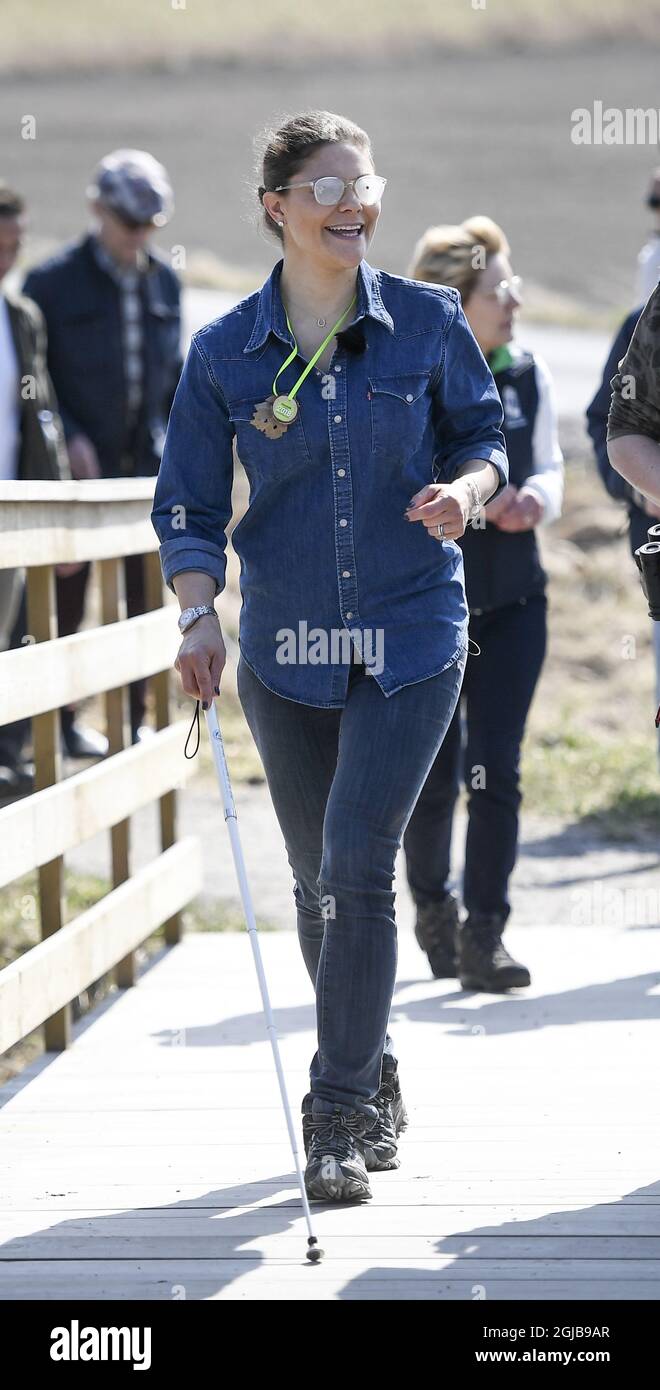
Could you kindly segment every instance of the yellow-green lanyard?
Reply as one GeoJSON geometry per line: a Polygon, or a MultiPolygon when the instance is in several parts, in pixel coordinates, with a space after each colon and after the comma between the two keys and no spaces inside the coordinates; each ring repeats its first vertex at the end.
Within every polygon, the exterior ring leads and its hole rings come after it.
{"type": "Polygon", "coordinates": [[[272,408],[276,419],[288,423],[297,417],[298,405],[294,398],[303,382],[314,367],[326,347],[344,319],[356,302],[357,296],[355,294],[349,305],[331,329],[288,394],[277,396],[277,380],[286,367],[294,360],[298,353],[298,348],[288,315],[286,313],[286,322],[295,344],[294,348],[278,371],[273,383],[273,394],[275,398],[272,408]]]}

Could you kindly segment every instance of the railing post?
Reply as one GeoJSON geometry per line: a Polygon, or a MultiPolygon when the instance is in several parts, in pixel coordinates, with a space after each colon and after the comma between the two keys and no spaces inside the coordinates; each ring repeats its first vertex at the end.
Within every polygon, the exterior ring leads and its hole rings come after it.
{"type": "MultiPolygon", "coordinates": [[[[28,567],[26,571],[27,595],[27,619],[29,634],[37,643],[58,638],[57,601],[54,569],[51,565],[28,567]]],[[[39,791],[61,780],[62,770],[60,710],[56,709],[32,717],[32,728],[35,770],[35,791],[39,791]]],[[[65,913],[63,857],[59,856],[38,868],[41,939],[49,937],[63,925],[65,913]]],[[[44,1043],[46,1051],[61,1051],[69,1046],[71,1039],[71,1007],[70,1002],[44,1021],[44,1043]]]]}
{"type": "MultiPolygon", "coordinates": [[[[99,561],[102,623],[106,625],[125,620],[126,616],[126,603],[123,558],[111,558],[99,561]]],[[[123,686],[105,692],[106,721],[109,744],[108,757],[120,752],[131,742],[127,737],[127,730],[130,726],[127,714],[128,704],[128,688],[123,686]]],[[[129,844],[130,822],[127,818],[111,827],[112,884],[115,888],[129,878],[129,844]]],[[[135,953],[131,952],[118,962],[114,969],[115,982],[121,988],[126,988],[135,984],[136,977],[135,953]]]]}
{"type": "MultiPolygon", "coordinates": [[[[163,584],[159,553],[155,551],[144,555],[145,609],[151,611],[163,607],[163,584]]],[[[156,713],[156,728],[160,730],[170,725],[170,673],[168,669],[155,674],[152,678],[156,713]]],[[[165,850],[176,842],[176,792],[173,788],[159,799],[161,849],[165,850]]],[[[169,945],[177,944],[182,938],[181,913],[176,913],[164,923],[165,942],[169,945]]]]}

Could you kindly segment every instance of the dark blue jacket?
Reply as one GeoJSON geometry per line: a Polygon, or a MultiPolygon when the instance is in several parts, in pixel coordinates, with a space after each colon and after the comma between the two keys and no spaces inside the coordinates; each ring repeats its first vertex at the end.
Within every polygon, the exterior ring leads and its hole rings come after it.
{"type": "Polygon", "coordinates": [[[142,406],[132,441],[127,439],[119,286],[98,264],[92,248],[92,236],[87,236],[28,273],[23,292],[38,304],[44,314],[48,335],[48,366],[58,400],[66,438],[81,432],[93,442],[105,477],[157,474],[167,421],[182,364],[180,348],[180,288],[177,276],[161,257],[149,251],[149,269],[141,281],[144,333],[144,370],[142,406]]]}
{"type": "MultiPolygon", "coordinates": [[[[498,609],[545,591],[547,579],[540,557],[535,530],[508,532],[501,530],[481,512],[479,521],[468,525],[459,543],[464,555],[466,591],[470,612],[478,615],[498,609]]],[[[540,402],[536,358],[528,351],[516,347],[514,360],[507,366],[500,368],[491,362],[496,387],[505,407],[503,429],[509,466],[509,481],[520,489],[536,471],[535,434],[540,402]]]]}
{"type": "Polygon", "coordinates": [[[587,428],[593,444],[600,476],[609,494],[616,500],[627,502],[630,525],[629,539],[632,552],[646,542],[648,529],[654,522],[632,499],[631,485],[610,465],[607,447],[607,424],[612,393],[611,380],[618,370],[618,364],[625,355],[631,340],[637,322],[644,306],[640,305],[627,316],[616,334],[605,366],[601,383],[586,412],[587,428]]]}

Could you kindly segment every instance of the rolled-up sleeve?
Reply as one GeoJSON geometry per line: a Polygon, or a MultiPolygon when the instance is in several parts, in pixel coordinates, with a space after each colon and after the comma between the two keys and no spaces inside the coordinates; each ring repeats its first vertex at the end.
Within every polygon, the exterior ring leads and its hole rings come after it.
{"type": "Polygon", "coordinates": [[[174,593],[173,577],[184,569],[208,572],[216,581],[215,597],[225,586],[226,562],[226,529],[232,514],[233,453],[232,446],[234,430],[222,390],[210,363],[194,335],[192,339],[182,374],[175,393],[155,489],[151,521],[160,542],[160,559],[163,578],[174,593]]]}
{"type": "Polygon", "coordinates": [[[454,299],[455,313],[446,336],[444,356],[435,382],[431,387],[434,398],[434,419],[436,435],[436,453],[434,457],[434,472],[437,481],[451,482],[462,465],[473,458],[481,458],[493,464],[499,476],[499,487],[489,500],[493,500],[508,482],[509,469],[504,436],[502,432],[503,410],[493,376],[466,319],[457,291],[452,288],[449,292],[454,299]]]}

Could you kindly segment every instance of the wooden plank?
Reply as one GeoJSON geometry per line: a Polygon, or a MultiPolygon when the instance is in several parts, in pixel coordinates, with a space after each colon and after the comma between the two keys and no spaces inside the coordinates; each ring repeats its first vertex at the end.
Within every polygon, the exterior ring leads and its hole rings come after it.
{"type": "MultiPolygon", "coordinates": [[[[257,1255],[263,1259],[292,1259],[305,1256],[306,1236],[302,1230],[294,1235],[285,1230],[251,1236],[238,1229],[222,1230],[229,1222],[206,1223],[206,1231],[192,1234],[184,1230],[168,1234],[166,1230],[122,1229],[120,1218],[106,1217],[106,1231],[94,1231],[95,1223],[68,1219],[63,1230],[45,1231],[26,1237],[10,1236],[3,1243],[3,1260],[84,1259],[119,1259],[135,1251],[137,1240],[142,1259],[203,1260],[233,1258],[250,1262],[257,1255]]],[[[640,1242],[631,1238],[608,1239],[584,1236],[536,1239],[474,1236],[474,1252],[470,1259],[476,1280],[482,1259],[541,1261],[581,1260],[590,1264],[592,1274],[602,1273],[610,1259],[644,1261],[640,1242]]],[[[450,1257],[463,1238],[435,1233],[426,1237],[394,1234],[386,1231],[375,1237],[358,1232],[342,1237],[321,1227],[313,1205],[314,1229],[327,1253],[329,1246],[333,1256],[347,1258],[358,1247],[357,1263],[377,1264],[385,1252],[391,1258],[438,1262],[444,1240],[450,1257]]],[[[660,1240],[643,1243],[649,1259],[660,1271],[660,1240]]]]}
{"type": "MultiPolygon", "coordinates": [[[[200,1182],[184,1182],[173,1176],[169,1182],[135,1177],[104,1184],[96,1182],[96,1174],[81,1175],[78,1185],[52,1195],[47,1179],[36,1177],[30,1184],[21,1169],[21,1180],[12,1181],[11,1192],[0,1190],[0,1211],[43,1212],[46,1201],[49,1214],[86,1209],[90,1211],[129,1209],[155,1210],[184,1201],[187,1208],[220,1211],[233,1211],[240,1207],[254,1211],[270,1204],[276,1197],[279,1208],[300,1209],[300,1198],[294,1174],[281,1181],[267,1180],[239,1183],[223,1192],[210,1192],[207,1184],[200,1182]]],[[[485,1205],[492,1211],[509,1210],[518,1195],[514,1190],[475,1180],[471,1183],[454,1182],[450,1185],[422,1184],[403,1175],[405,1168],[389,1174],[387,1182],[378,1182],[378,1206],[434,1208],[467,1204],[476,1209],[485,1205]]],[[[659,1197],[632,1194],[602,1179],[597,1187],[574,1177],[562,1184],[559,1178],[548,1184],[529,1184],[520,1195],[527,1212],[556,1211],[572,1206],[593,1207],[615,1202],[625,1206],[656,1206],[659,1197]]]]}
{"type": "Polygon", "coordinates": [[[159,797],[171,787],[183,785],[195,773],[194,763],[183,756],[190,721],[186,718],[160,731],[152,740],[132,747],[71,776],[57,785],[22,799],[0,810],[0,886],[16,880],[39,864],[60,855],[159,797]]]}
{"type": "Polygon", "coordinates": [[[303,1259],[260,1262],[256,1255],[254,1261],[222,1260],[197,1261],[120,1259],[112,1262],[48,1260],[36,1268],[31,1262],[14,1262],[0,1267],[0,1300],[34,1299],[35,1280],[39,1284],[40,1298],[50,1300],[139,1301],[174,1301],[178,1299],[220,1301],[329,1300],[408,1301],[412,1300],[463,1301],[477,1298],[519,1301],[544,1299],[568,1301],[656,1300],[660,1289],[660,1274],[638,1273],[635,1265],[626,1265],[609,1278],[577,1273],[564,1276],[549,1262],[532,1275],[522,1263],[512,1269],[510,1275],[483,1268],[477,1281],[474,1271],[456,1275],[443,1269],[418,1269],[413,1262],[382,1263],[373,1271],[325,1261],[314,1267],[303,1259]]]}
{"type": "MultiPolygon", "coordinates": [[[[58,636],[55,572],[51,566],[40,565],[27,571],[27,623],[32,643],[47,644],[58,636]]],[[[61,729],[59,709],[52,708],[32,719],[32,729],[35,767],[34,787],[36,794],[59,782],[62,776],[61,729]]],[[[40,936],[44,941],[60,929],[65,918],[64,865],[61,855],[50,855],[40,858],[38,875],[40,936]]],[[[71,1009],[68,1001],[44,1022],[44,1042],[47,1050],[61,1050],[69,1046],[71,1035],[71,1009]]]]}
{"type": "MultiPolygon", "coordinates": [[[[650,1207],[622,1207],[616,1203],[591,1208],[571,1207],[539,1214],[535,1208],[451,1206],[401,1206],[388,1204],[386,1218],[378,1202],[354,1204],[314,1203],[316,1231],[337,1242],[394,1239],[428,1242],[440,1253],[482,1254],[486,1251],[499,1255],[518,1251],[521,1258],[528,1251],[552,1255],[566,1251],[575,1257],[592,1258],[594,1253],[611,1250],[621,1257],[630,1256],[660,1259],[660,1210],[650,1207]],[[433,1245],[436,1240],[456,1242],[457,1250],[433,1245]]],[[[304,1236],[304,1221],[301,1203],[283,1208],[277,1199],[254,1209],[250,1206],[225,1208],[211,1202],[208,1208],[151,1208],[138,1212],[110,1209],[107,1214],[87,1210],[84,1203],[75,1220],[86,1239],[132,1236],[146,1252],[151,1240],[202,1241],[230,1236],[244,1241],[269,1240],[284,1229],[292,1235],[304,1236]]],[[[43,1231],[43,1215],[18,1210],[2,1214],[3,1239],[55,1237],[61,1232],[61,1223],[54,1217],[52,1230],[43,1231]]],[[[387,1184],[380,1180],[373,1188],[380,1193],[387,1184]]]]}
{"type": "MultiPolygon", "coordinates": [[[[143,556],[145,599],[145,606],[148,611],[156,610],[162,607],[166,593],[158,551],[143,556]]],[[[155,673],[152,679],[152,689],[155,707],[156,730],[169,726],[170,720],[171,681],[169,669],[155,673]]],[[[163,851],[176,842],[176,796],[173,790],[162,793],[159,800],[160,843],[163,851]]],[[[164,924],[165,941],[169,945],[174,945],[182,939],[183,929],[181,913],[174,913],[164,924]]],[[[191,758],[183,761],[192,762],[191,758]]]]}
{"type": "MultiPolygon", "coordinates": [[[[127,620],[127,611],[123,556],[99,561],[101,596],[101,618],[103,625],[127,620]]],[[[116,755],[132,745],[129,711],[129,690],[127,686],[119,685],[105,692],[104,698],[109,756],[116,755]]],[[[126,881],[130,874],[129,860],[130,852],[129,841],[130,823],[128,817],[113,819],[111,826],[111,879],[113,888],[126,881]]],[[[114,981],[120,987],[134,986],[136,977],[135,952],[131,952],[114,967],[114,981]]]]}
{"type": "Polygon", "coordinates": [[[0,653],[0,726],[23,717],[31,717],[129,682],[172,666],[178,648],[175,604],[168,604],[165,608],[104,627],[86,630],[50,641],[0,653]]]}
{"type": "Polygon", "coordinates": [[[69,481],[55,483],[9,480],[0,481],[0,567],[30,566],[106,558],[159,550],[159,541],[150,519],[156,478],[133,479],[69,481]]]}
{"type": "Polygon", "coordinates": [[[0,972],[0,1051],[4,1051],[35,1028],[65,1003],[108,970],[131,949],[139,944],[177,909],[184,906],[200,891],[202,879],[201,848],[197,838],[189,837],[176,844],[50,938],[29,950],[0,972]]]}

